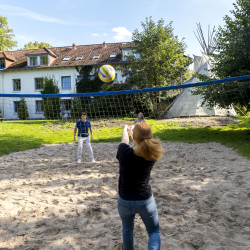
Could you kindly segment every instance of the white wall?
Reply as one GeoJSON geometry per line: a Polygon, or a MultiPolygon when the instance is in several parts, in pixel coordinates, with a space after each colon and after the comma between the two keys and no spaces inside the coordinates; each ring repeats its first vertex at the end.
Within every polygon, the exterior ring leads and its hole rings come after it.
{"type": "MultiPolygon", "coordinates": [[[[1,74],[1,70],[0,73],[0,93],[3,93],[3,86],[4,74],[1,74]]],[[[0,109],[1,113],[0,111],[1,114],[0,115],[3,116],[3,98],[0,97],[0,109]]]]}
{"type": "MultiPolygon", "coordinates": [[[[54,78],[58,84],[59,89],[61,94],[75,93],[75,88],[76,78],[78,74],[74,67],[70,68],[46,69],[36,69],[8,71],[2,72],[4,79],[3,82],[3,93],[8,94],[40,94],[40,90],[35,90],[35,78],[50,77],[54,77],[54,78]],[[62,89],[61,82],[61,76],[71,76],[71,89],[62,89]],[[14,91],[13,86],[13,79],[21,79],[21,91],[14,91]]],[[[4,100],[2,105],[4,106],[3,109],[4,117],[7,119],[18,119],[17,113],[14,112],[14,101],[19,101],[21,98],[3,98],[4,100]]],[[[44,117],[42,113],[35,113],[35,100],[42,100],[42,98],[26,98],[26,102],[27,102],[30,119],[43,119],[44,117]]]]}
{"type": "MultiPolygon", "coordinates": [[[[17,70],[0,72],[0,93],[9,94],[40,94],[40,90],[35,90],[35,78],[50,77],[54,77],[58,85],[61,94],[65,94],[76,93],[76,80],[78,75],[79,75],[75,67],[66,67],[64,68],[43,69],[39,69],[17,70]],[[64,76],[71,76],[71,89],[62,89],[61,78],[64,76]],[[21,79],[21,91],[13,91],[13,79],[21,79]]],[[[17,113],[14,112],[14,101],[19,101],[21,98],[4,98],[0,97],[0,108],[3,112],[3,116],[7,119],[18,119],[17,113]]],[[[42,98],[25,98],[28,106],[29,115],[29,119],[44,119],[43,113],[35,113],[35,107],[36,109],[35,102],[37,100],[42,100],[42,98]]],[[[124,82],[126,78],[122,77],[122,71],[117,71],[117,82],[124,82]]]]}
{"type": "Polygon", "coordinates": [[[35,90],[35,78],[48,77],[54,77],[62,94],[67,93],[74,93],[75,91],[75,83],[77,75],[78,75],[76,70],[72,67],[73,68],[69,68],[47,69],[41,69],[25,70],[7,71],[3,72],[4,76],[3,93],[14,94],[40,94],[40,90],[35,90]],[[61,77],[64,76],[71,76],[71,89],[69,89],[65,90],[61,89],[61,77]],[[21,79],[21,91],[14,91],[13,88],[13,79],[21,79]]]}

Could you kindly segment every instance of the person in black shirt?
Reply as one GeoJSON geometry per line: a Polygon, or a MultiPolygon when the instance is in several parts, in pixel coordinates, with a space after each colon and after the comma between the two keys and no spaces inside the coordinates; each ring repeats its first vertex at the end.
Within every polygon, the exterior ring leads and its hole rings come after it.
{"type": "Polygon", "coordinates": [[[161,242],[159,221],[158,216],[157,207],[149,182],[151,171],[156,161],[162,157],[163,150],[159,139],[154,139],[150,125],[145,122],[141,123],[137,123],[132,127],[125,125],[122,134],[122,141],[119,145],[116,158],[119,160],[119,186],[118,207],[118,211],[122,221],[123,250],[134,250],[134,239],[133,235],[135,215],[138,213],[145,224],[149,238],[148,243],[148,249],[152,250],[156,250],[160,249],[161,242]],[[134,147],[129,147],[129,140],[128,131],[134,142],[134,147]]]}

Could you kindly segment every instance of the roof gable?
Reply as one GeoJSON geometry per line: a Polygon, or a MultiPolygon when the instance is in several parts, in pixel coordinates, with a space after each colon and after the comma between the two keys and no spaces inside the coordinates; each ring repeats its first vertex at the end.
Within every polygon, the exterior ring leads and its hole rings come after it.
{"type": "Polygon", "coordinates": [[[15,55],[11,55],[13,54],[9,52],[0,52],[0,58],[4,58],[10,61],[14,61],[17,59],[13,56],[15,55]]]}

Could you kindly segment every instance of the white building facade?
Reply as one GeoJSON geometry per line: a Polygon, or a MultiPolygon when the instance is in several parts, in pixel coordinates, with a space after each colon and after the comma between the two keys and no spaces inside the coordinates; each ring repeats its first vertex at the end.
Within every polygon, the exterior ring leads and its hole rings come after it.
{"type": "MultiPolygon", "coordinates": [[[[108,44],[104,43],[99,45],[94,45],[78,46],[79,50],[74,43],[72,47],[68,47],[56,49],[41,49],[29,51],[22,51],[7,53],[0,52],[0,60],[6,59],[2,66],[0,70],[0,115],[6,119],[18,119],[17,108],[21,97],[1,97],[1,94],[10,94],[14,95],[21,94],[40,95],[43,88],[44,77],[47,77],[55,79],[61,94],[69,94],[76,93],[76,82],[82,79],[78,72],[77,68],[86,65],[91,65],[97,67],[106,64],[110,64],[114,67],[125,62],[122,48],[124,44],[126,53],[127,53],[129,43],[116,44],[108,44]]],[[[42,98],[38,97],[25,97],[29,114],[29,119],[44,119],[42,107],[42,98]]],[[[62,105],[62,112],[68,112],[70,101],[70,97],[61,97],[62,105]]],[[[114,81],[121,84],[125,79],[122,74],[121,70],[116,70],[116,76],[114,81]]]]}

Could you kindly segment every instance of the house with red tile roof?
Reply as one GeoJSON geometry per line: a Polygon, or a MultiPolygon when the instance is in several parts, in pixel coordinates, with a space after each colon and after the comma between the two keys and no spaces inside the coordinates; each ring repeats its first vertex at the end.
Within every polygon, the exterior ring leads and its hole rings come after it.
{"type": "MultiPolygon", "coordinates": [[[[120,43],[109,43],[103,42],[102,44],[82,45],[76,45],[74,42],[71,46],[48,48],[44,48],[28,50],[20,50],[16,51],[0,52],[0,93],[7,94],[40,94],[40,92],[43,88],[43,77],[53,77],[58,84],[61,94],[68,94],[76,92],[76,82],[82,79],[78,72],[77,68],[88,65],[94,66],[97,68],[104,64],[109,64],[116,68],[116,66],[126,63],[126,55],[130,54],[134,45],[132,42],[120,43]]],[[[18,119],[17,114],[17,109],[18,101],[14,101],[8,100],[8,106],[6,109],[6,98],[0,101],[0,109],[5,118],[10,119],[18,119]]],[[[30,119],[39,119],[44,118],[41,106],[42,98],[32,98],[32,100],[28,100],[28,106],[30,117],[30,119]]],[[[116,76],[115,80],[117,83],[121,83],[125,81],[120,70],[116,70],[116,76]]]]}

